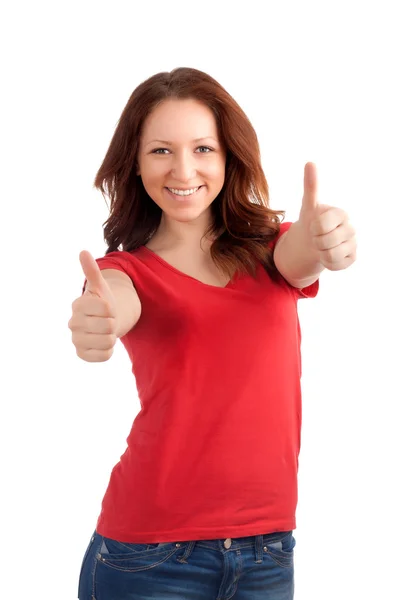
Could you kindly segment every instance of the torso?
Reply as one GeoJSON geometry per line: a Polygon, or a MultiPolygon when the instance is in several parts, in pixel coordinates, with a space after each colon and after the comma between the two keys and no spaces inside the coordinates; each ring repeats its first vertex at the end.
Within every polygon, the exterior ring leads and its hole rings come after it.
{"type": "Polygon", "coordinates": [[[208,252],[201,252],[199,249],[194,252],[178,250],[167,250],[159,247],[151,239],[145,246],[174,268],[191,277],[192,277],[205,284],[217,287],[226,287],[230,280],[228,276],[217,269],[208,252]]]}

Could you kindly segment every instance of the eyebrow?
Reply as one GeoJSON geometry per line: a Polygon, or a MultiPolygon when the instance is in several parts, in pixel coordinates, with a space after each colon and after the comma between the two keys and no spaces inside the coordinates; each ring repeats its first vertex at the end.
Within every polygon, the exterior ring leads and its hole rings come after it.
{"type": "MultiPolygon", "coordinates": [[[[164,140],[152,140],[146,144],[146,146],[150,144],[150,143],[157,142],[162,143],[168,145],[173,145],[173,142],[164,140]]],[[[207,136],[207,137],[198,138],[191,141],[196,143],[202,141],[202,140],[211,139],[218,143],[216,139],[211,136],[207,136]]]]}

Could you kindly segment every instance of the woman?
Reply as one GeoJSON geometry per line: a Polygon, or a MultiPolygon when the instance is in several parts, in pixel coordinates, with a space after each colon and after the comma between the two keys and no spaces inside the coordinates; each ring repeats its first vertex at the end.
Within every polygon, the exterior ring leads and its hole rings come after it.
{"type": "Polygon", "coordinates": [[[297,477],[301,422],[301,358],[297,299],[317,296],[322,250],[309,246],[304,227],[280,222],[285,212],[269,209],[268,186],[261,166],[259,146],[253,127],[234,99],[210,76],[196,69],[180,68],[150,77],[134,90],[123,112],[94,185],[111,198],[110,214],[103,231],[108,253],[95,261],[85,250],[79,257],[86,277],[82,296],[73,302],[73,315],[69,323],[78,357],[90,362],[108,360],[119,337],[130,356],[141,407],[127,439],[127,449],[112,471],[99,517],[82,562],[78,595],[80,600],[109,600],[153,598],[213,599],[290,600],[294,596],[293,531],[296,527],[297,477]],[[308,251],[307,277],[291,278],[283,250],[284,234],[292,230],[286,245],[297,244],[302,261],[308,251]]]}

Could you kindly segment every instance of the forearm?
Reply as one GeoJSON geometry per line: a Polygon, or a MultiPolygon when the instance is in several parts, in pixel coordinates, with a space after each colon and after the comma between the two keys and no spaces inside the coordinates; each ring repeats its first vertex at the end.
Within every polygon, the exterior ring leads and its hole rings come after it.
{"type": "Polygon", "coordinates": [[[281,247],[276,250],[282,253],[281,270],[279,266],[279,257],[277,257],[277,266],[283,276],[293,285],[300,287],[304,287],[314,282],[325,268],[319,261],[319,253],[314,248],[310,246],[310,237],[297,220],[292,224],[282,240],[281,247]],[[296,284],[303,284],[302,286],[296,284]]]}

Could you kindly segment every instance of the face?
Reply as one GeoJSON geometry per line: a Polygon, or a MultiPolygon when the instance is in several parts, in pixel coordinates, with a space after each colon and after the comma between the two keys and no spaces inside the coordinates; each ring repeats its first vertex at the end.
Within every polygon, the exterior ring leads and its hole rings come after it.
{"type": "Polygon", "coordinates": [[[225,176],[226,153],[219,138],[214,114],[207,106],[195,100],[189,99],[182,100],[168,99],[160,104],[146,119],[142,133],[138,155],[138,167],[137,174],[141,176],[144,187],[151,198],[163,210],[163,218],[181,222],[198,220],[205,223],[205,217],[210,215],[210,206],[223,187],[225,176]],[[186,191],[186,195],[180,195],[178,191],[186,191]]]}

